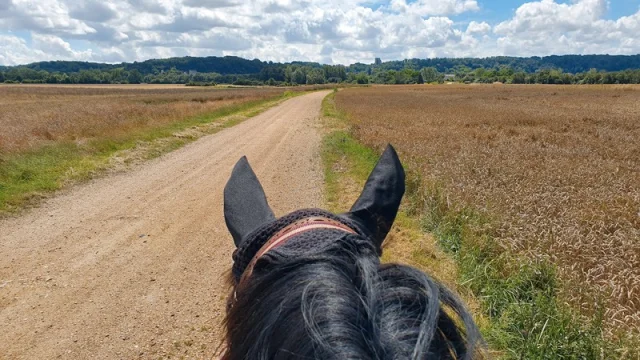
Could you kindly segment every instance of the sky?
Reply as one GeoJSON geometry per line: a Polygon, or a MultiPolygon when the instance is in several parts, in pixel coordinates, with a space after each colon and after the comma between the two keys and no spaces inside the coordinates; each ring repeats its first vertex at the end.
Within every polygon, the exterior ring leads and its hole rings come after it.
{"type": "Polygon", "coordinates": [[[409,58],[515,56],[537,56],[571,54],[640,54],[640,0],[547,0],[533,1],[509,0],[245,0],[0,0],[0,65],[13,65],[52,60],[72,60],[116,63],[177,56],[219,56],[232,55],[275,62],[310,61],[332,64],[372,63],[377,56],[385,61],[409,58]]]}

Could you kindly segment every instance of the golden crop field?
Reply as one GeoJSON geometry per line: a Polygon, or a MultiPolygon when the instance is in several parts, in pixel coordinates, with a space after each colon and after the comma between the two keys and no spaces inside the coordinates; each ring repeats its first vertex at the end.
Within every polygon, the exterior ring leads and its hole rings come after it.
{"type": "Polygon", "coordinates": [[[379,149],[388,142],[396,146],[405,161],[428,181],[442,186],[450,203],[469,206],[490,216],[496,224],[492,232],[504,249],[532,258],[545,258],[557,264],[563,283],[563,297],[585,314],[591,314],[600,304],[604,304],[607,329],[638,332],[640,328],[640,87],[630,86],[443,85],[439,86],[417,85],[347,89],[336,94],[336,106],[347,114],[356,137],[365,144],[379,149]]]}
{"type": "Polygon", "coordinates": [[[281,95],[286,90],[281,88],[242,88],[232,89],[144,85],[138,86],[106,86],[2,85],[0,89],[0,152],[14,152],[37,148],[44,144],[62,140],[71,140],[75,141],[98,136],[104,137],[167,124],[193,116],[210,112],[226,106],[257,100],[263,100],[281,95]]]}

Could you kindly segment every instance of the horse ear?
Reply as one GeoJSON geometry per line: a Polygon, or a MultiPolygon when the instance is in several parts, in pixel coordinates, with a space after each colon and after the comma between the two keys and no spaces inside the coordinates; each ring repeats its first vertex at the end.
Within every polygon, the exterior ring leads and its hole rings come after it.
{"type": "Polygon", "coordinates": [[[274,214],[269,206],[263,189],[257,177],[248,162],[247,158],[244,155],[236,164],[226,185],[224,191],[224,214],[226,225],[232,236],[236,246],[239,246],[243,238],[258,227],[268,222],[275,220],[274,214]]]}
{"type": "Polygon", "coordinates": [[[388,145],[369,177],[361,194],[348,213],[341,215],[355,222],[369,232],[379,252],[381,252],[382,243],[392,226],[405,190],[405,173],[394,147],[388,145]]]}

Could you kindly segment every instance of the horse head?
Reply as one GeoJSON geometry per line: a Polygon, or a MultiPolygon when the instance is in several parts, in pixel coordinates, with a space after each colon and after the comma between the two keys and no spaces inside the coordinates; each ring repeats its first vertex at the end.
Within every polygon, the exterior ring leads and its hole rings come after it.
{"type": "Polygon", "coordinates": [[[448,289],[419,270],[405,265],[380,263],[382,244],[394,221],[405,189],[405,172],[393,147],[388,146],[370,175],[360,195],[348,212],[337,215],[321,209],[304,209],[276,218],[268,203],[263,189],[245,156],[238,161],[224,190],[224,209],[225,221],[235,244],[232,269],[234,288],[229,298],[225,323],[226,329],[225,359],[393,359],[468,358],[474,355],[474,346],[480,339],[477,327],[459,299],[448,289]]]}

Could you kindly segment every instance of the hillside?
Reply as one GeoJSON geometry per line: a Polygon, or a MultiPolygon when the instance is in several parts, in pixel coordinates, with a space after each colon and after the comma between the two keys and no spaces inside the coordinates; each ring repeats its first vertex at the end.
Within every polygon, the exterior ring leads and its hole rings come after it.
{"type": "MultiPolygon", "coordinates": [[[[510,67],[517,71],[532,73],[542,69],[556,69],[571,73],[585,72],[594,69],[601,71],[620,71],[632,69],[640,69],[640,55],[557,55],[544,57],[508,57],[504,56],[483,58],[451,58],[411,59],[383,62],[379,65],[356,63],[346,67],[347,72],[367,72],[374,68],[378,68],[386,70],[401,70],[407,68],[417,70],[426,67],[434,67],[441,72],[452,72],[455,68],[466,67],[472,69],[510,67]]],[[[187,56],[163,59],[152,59],[140,62],[112,64],[72,61],[50,61],[33,63],[26,65],[14,66],[50,72],[71,73],[86,70],[109,70],[117,68],[123,68],[128,71],[136,69],[143,75],[152,74],[174,68],[182,72],[195,71],[205,73],[216,73],[224,75],[233,74],[257,74],[267,66],[279,66],[294,65],[316,67],[322,67],[320,63],[306,62],[278,63],[267,62],[256,59],[249,60],[234,56],[216,57],[191,57],[187,56]]],[[[0,70],[5,71],[13,67],[0,66],[0,70]]]]}
{"type": "Polygon", "coordinates": [[[183,72],[194,71],[205,73],[232,74],[250,74],[259,73],[262,68],[269,63],[258,60],[247,60],[242,58],[231,56],[224,57],[181,57],[162,59],[152,59],[141,62],[115,64],[111,64],[71,61],[54,61],[40,62],[24,65],[24,67],[38,71],[43,70],[49,72],[71,73],[86,70],[99,70],[103,71],[118,68],[123,68],[128,71],[137,70],[144,75],[157,73],[163,71],[167,71],[173,68],[183,72]]]}

